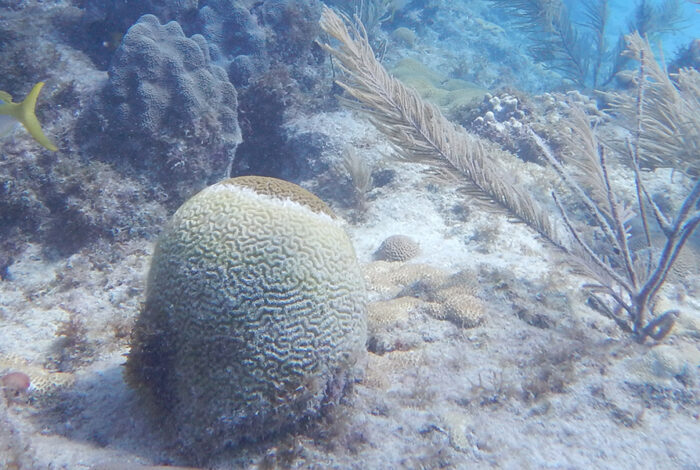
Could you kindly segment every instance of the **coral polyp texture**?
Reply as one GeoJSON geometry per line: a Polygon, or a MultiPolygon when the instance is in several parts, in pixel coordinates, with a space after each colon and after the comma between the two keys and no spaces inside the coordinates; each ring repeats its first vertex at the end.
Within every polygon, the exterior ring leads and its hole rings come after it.
{"type": "Polygon", "coordinates": [[[145,306],[135,326],[127,367],[127,379],[172,426],[181,445],[201,456],[244,441],[255,441],[286,430],[319,414],[321,406],[338,402],[347,384],[360,377],[365,356],[366,328],[364,283],[352,245],[341,224],[328,207],[313,194],[291,183],[267,177],[236,177],[205,188],[179,208],[157,243],[149,274],[145,306]]]}
{"type": "Polygon", "coordinates": [[[405,261],[413,258],[420,253],[420,247],[418,243],[409,237],[404,235],[393,235],[384,240],[374,255],[376,260],[389,261],[405,261]]]}

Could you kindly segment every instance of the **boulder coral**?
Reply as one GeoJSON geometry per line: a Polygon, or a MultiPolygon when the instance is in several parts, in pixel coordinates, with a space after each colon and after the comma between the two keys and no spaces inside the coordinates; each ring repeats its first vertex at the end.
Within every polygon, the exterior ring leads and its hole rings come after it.
{"type": "Polygon", "coordinates": [[[207,41],[200,35],[186,36],[179,23],[172,21],[162,25],[154,15],[144,15],[127,31],[113,57],[109,69],[109,78],[103,91],[81,127],[85,139],[96,147],[95,153],[110,161],[128,163],[127,168],[160,183],[173,201],[179,203],[198,190],[229,175],[236,149],[241,140],[241,132],[238,123],[238,101],[236,89],[229,81],[225,70],[212,62],[207,41]],[[199,151],[206,146],[207,152],[199,151]]]}

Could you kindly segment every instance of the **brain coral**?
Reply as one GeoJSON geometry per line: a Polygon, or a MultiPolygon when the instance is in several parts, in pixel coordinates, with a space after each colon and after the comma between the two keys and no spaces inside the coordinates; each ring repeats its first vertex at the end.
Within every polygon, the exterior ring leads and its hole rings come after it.
{"type": "Polygon", "coordinates": [[[407,236],[401,235],[393,235],[384,240],[378,249],[375,254],[375,259],[386,261],[405,261],[415,257],[419,254],[420,248],[417,242],[407,236]]]}
{"type": "Polygon", "coordinates": [[[132,347],[127,363],[127,380],[164,413],[184,447],[204,454],[241,441],[256,440],[287,429],[317,414],[321,405],[337,401],[346,383],[360,374],[367,340],[363,281],[353,248],[338,219],[320,199],[296,185],[272,178],[238,177],[209,186],[186,202],[174,215],[156,246],[149,274],[146,303],[133,332],[132,347]]]}

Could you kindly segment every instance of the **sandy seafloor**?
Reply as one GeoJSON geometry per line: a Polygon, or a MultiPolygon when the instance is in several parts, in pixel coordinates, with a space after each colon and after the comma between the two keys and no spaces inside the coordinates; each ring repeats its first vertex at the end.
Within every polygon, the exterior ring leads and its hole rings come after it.
{"type": "MultiPolygon", "coordinates": [[[[369,292],[370,354],[365,378],[336,410],[311,429],[220,459],[212,468],[285,468],[656,468],[696,469],[700,461],[699,378],[700,305],[697,276],[666,286],[666,301],[682,310],[675,331],[659,345],[639,345],[618,331],[614,324],[586,306],[580,278],[570,273],[557,254],[523,225],[513,224],[500,214],[475,210],[456,218],[454,208],[465,200],[448,185],[435,186],[416,164],[394,163],[402,192],[388,186],[371,191],[364,221],[347,227],[363,266],[369,292]],[[473,294],[474,315],[482,320],[480,325],[465,329],[458,319],[431,314],[429,290],[457,272],[449,285],[473,294]],[[385,237],[406,233],[421,244],[421,254],[408,262],[373,262],[372,253],[385,237]]],[[[2,369],[26,370],[37,382],[32,401],[0,407],[2,426],[0,450],[5,461],[13,455],[28,468],[74,469],[123,468],[183,463],[142,413],[121,377],[128,328],[142,302],[151,243],[136,242],[95,247],[54,263],[44,263],[36,246],[29,246],[9,269],[10,280],[0,283],[2,369]],[[81,318],[81,332],[69,332],[71,316],[81,318]]],[[[345,111],[309,117],[298,124],[357,144],[377,155],[387,151],[386,142],[369,126],[345,111]]]]}
{"type": "MultiPolygon", "coordinates": [[[[559,253],[522,224],[514,224],[504,213],[483,207],[458,191],[458,182],[436,181],[423,165],[392,160],[390,145],[370,124],[347,110],[301,115],[289,124],[289,134],[325,134],[328,144],[323,156],[331,167],[342,168],[339,149],[350,145],[377,169],[389,168],[395,175],[389,184],[373,188],[367,195],[366,212],[327,201],[348,222],[347,229],[364,270],[369,298],[369,359],[365,376],[340,405],[308,429],[213,459],[211,468],[415,469],[458,468],[557,469],[700,469],[700,276],[697,259],[697,233],[679,271],[663,289],[662,307],[680,310],[674,331],[660,343],[640,345],[589,306],[581,284],[590,281],[573,273],[559,253]],[[408,235],[420,244],[420,254],[407,262],[374,262],[373,253],[385,238],[397,234],[408,235]]],[[[43,469],[134,469],[188,464],[153,422],[149,421],[122,376],[130,329],[144,299],[146,276],[154,242],[139,238],[128,241],[96,241],[67,257],[47,261],[40,243],[30,243],[15,255],[0,284],[0,374],[23,370],[34,382],[28,397],[0,401],[0,468],[43,469]]],[[[535,163],[514,162],[512,168],[532,189],[546,195],[552,176],[535,163]]],[[[678,196],[677,176],[660,170],[650,177],[655,192],[678,196]]],[[[69,69],[78,59],[65,57],[65,72],[81,86],[91,82],[89,67],[69,69]]],[[[435,53],[424,61],[436,69],[451,56],[435,53]]],[[[629,176],[613,170],[614,183],[630,190],[629,176]]],[[[18,147],[32,149],[33,141],[20,134],[18,147]]],[[[311,178],[301,183],[312,191],[324,186],[311,178]]],[[[485,71],[485,81],[498,72],[485,71]]]]}

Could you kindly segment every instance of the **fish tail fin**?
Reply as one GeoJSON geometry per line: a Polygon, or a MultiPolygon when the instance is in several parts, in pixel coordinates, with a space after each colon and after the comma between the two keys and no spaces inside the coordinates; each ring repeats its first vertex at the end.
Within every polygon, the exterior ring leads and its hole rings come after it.
{"type": "Polygon", "coordinates": [[[54,151],[58,150],[56,146],[49,140],[43,132],[40,124],[35,114],[35,110],[38,96],[45,82],[38,82],[32,89],[17,109],[19,110],[14,117],[19,120],[29,133],[36,141],[49,150],[54,151]]]}

